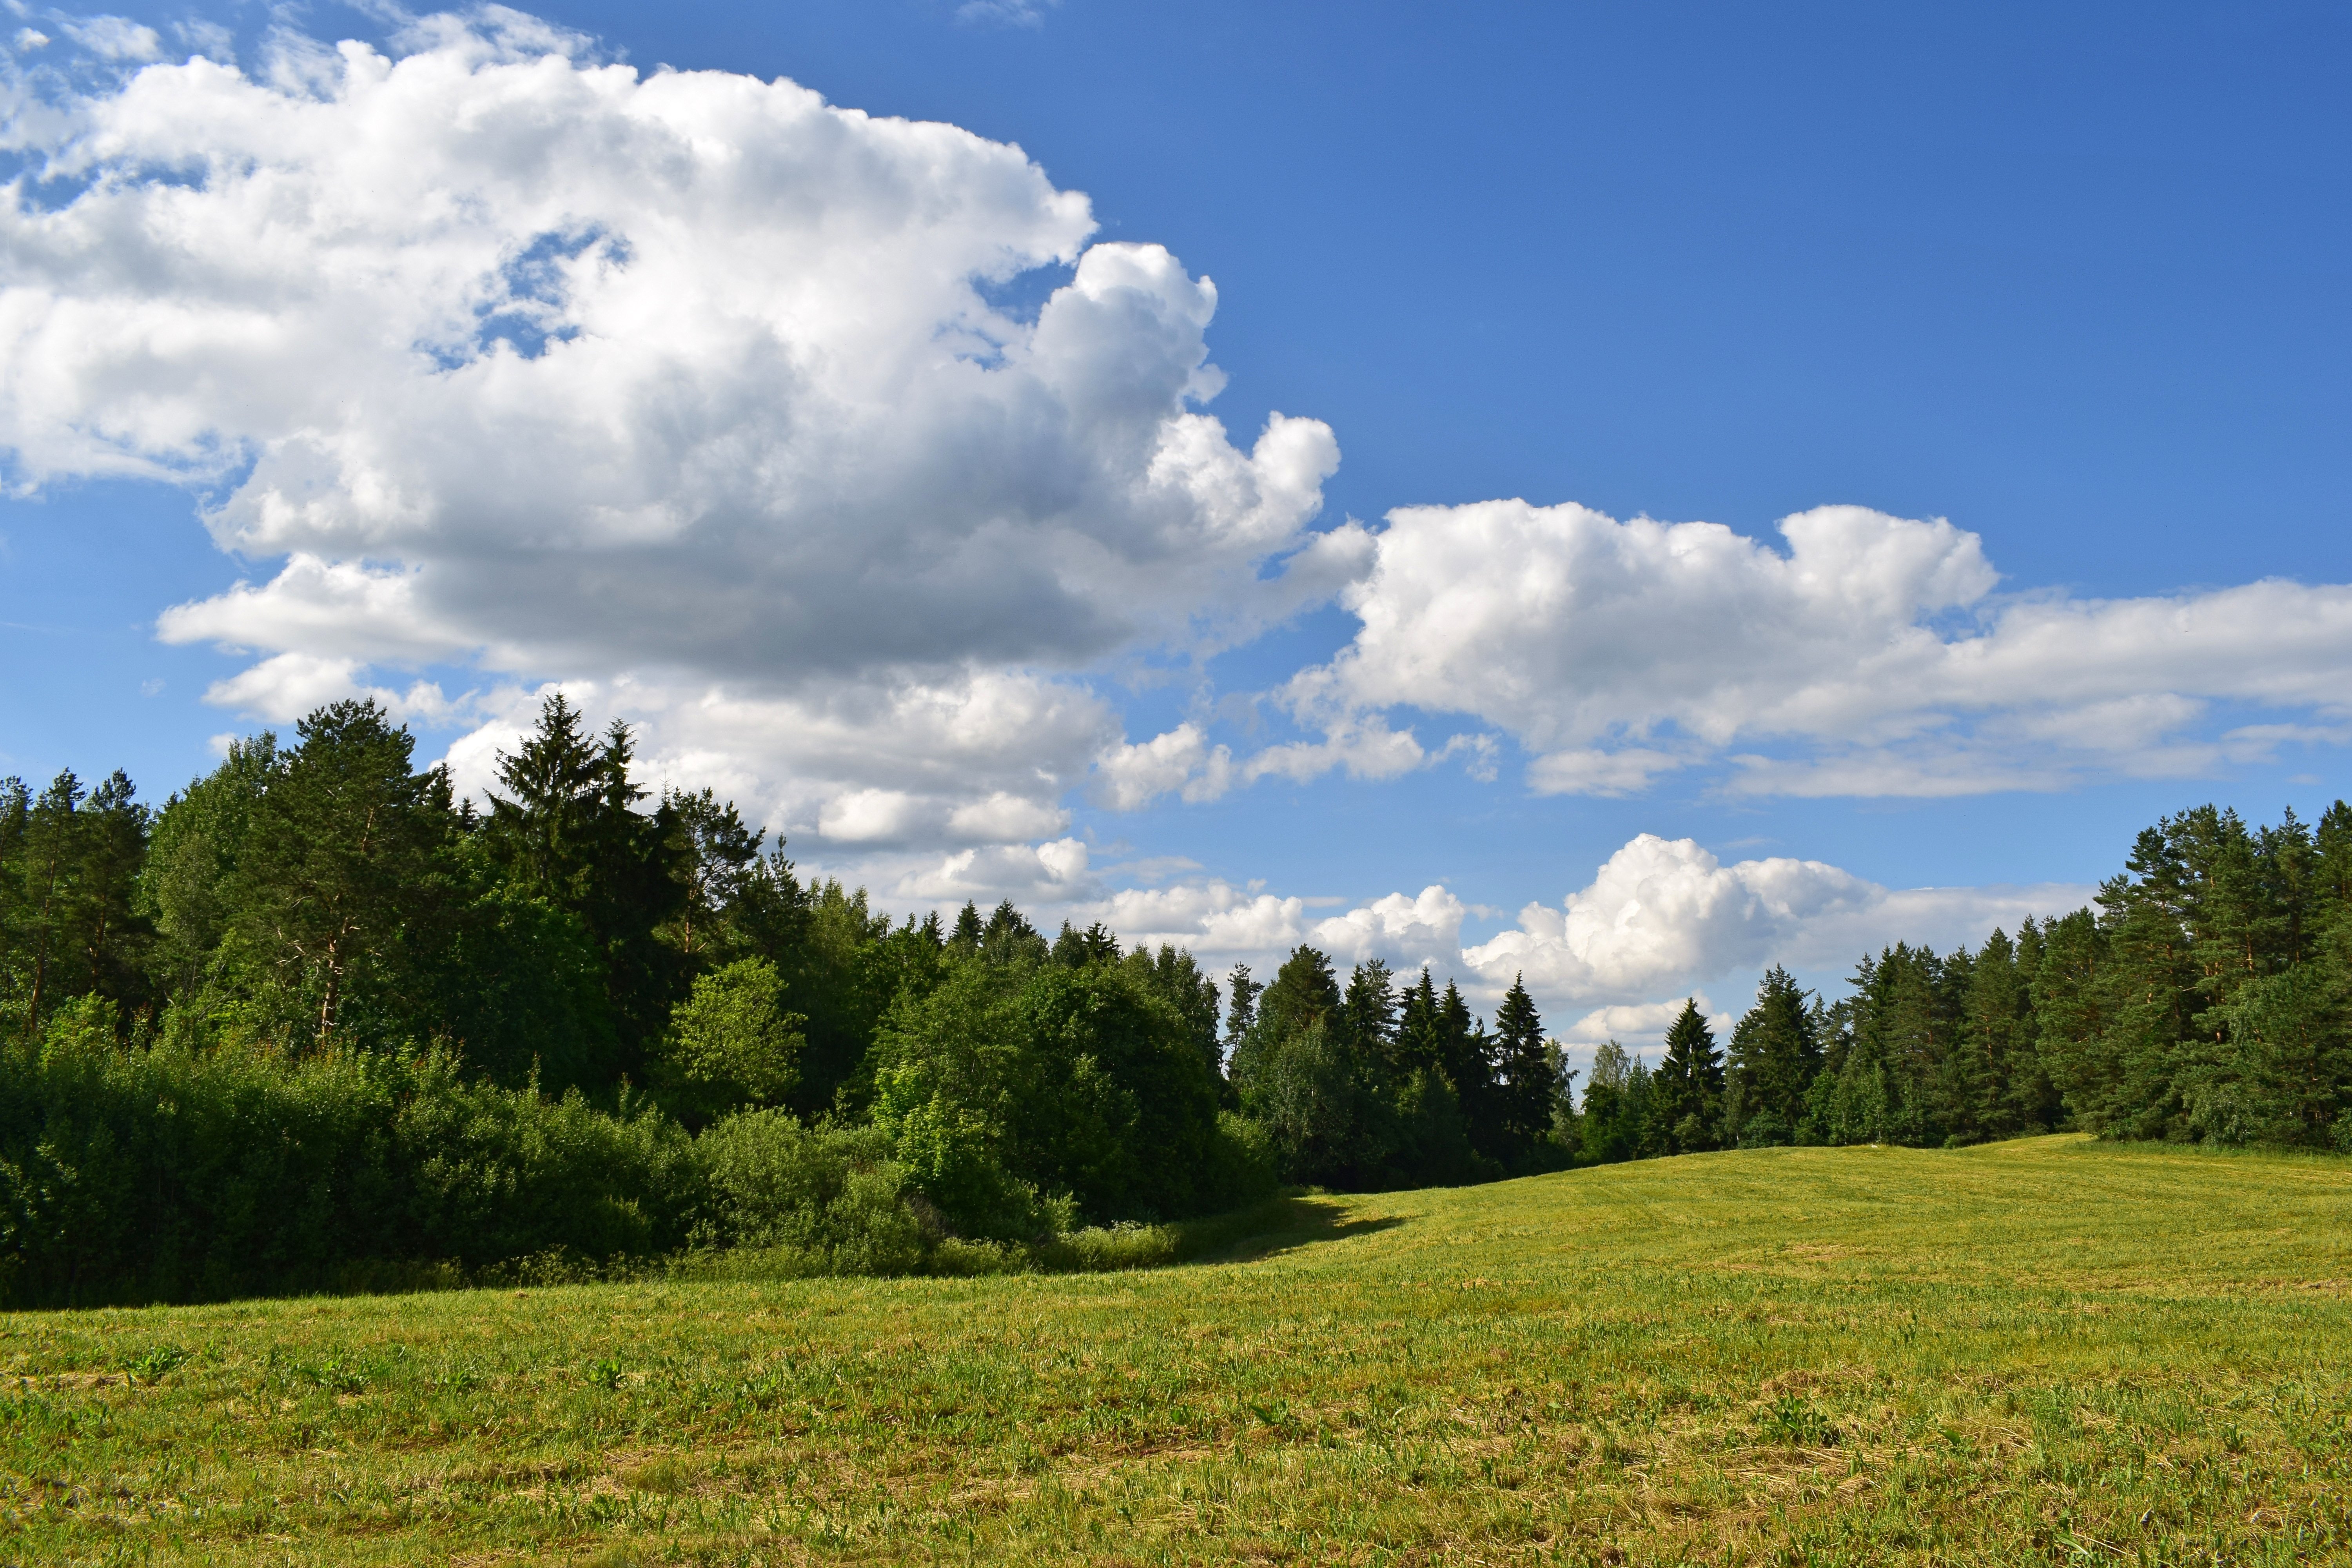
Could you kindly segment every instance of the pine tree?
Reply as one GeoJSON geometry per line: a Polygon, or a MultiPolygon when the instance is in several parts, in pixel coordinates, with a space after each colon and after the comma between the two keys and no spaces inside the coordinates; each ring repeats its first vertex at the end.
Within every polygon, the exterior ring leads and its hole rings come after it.
{"type": "Polygon", "coordinates": [[[685,973],[690,976],[757,952],[756,933],[740,929],[735,919],[764,870],[760,850],[766,832],[745,826],[732,802],[720,803],[708,786],[698,794],[665,791],[661,816],[672,829],[671,859],[683,888],[676,913],[658,932],[684,962],[685,973]]]}
{"type": "Polygon", "coordinates": [[[1804,1119],[1807,1093],[1821,1066],[1822,1048],[1806,995],[1783,968],[1775,964],[1760,981],[1756,1004],[1735,1026],[1725,1074],[1723,1143],[1745,1148],[1793,1142],[1804,1119]]]}
{"type": "Polygon", "coordinates": [[[1718,1146],[1723,1078],[1721,1061],[1714,1036],[1691,998],[1666,1034],[1664,1057],[1651,1078],[1648,1116],[1652,1139],[1662,1152],[1681,1153],[1706,1151],[1718,1146]]]}
{"type": "Polygon", "coordinates": [[[37,1038],[43,1021],[63,1000],[95,992],[117,1003],[120,1016],[149,1000],[143,960],[151,929],[137,902],[137,882],[147,849],[150,818],[128,778],[119,770],[89,792],[68,769],[36,799],[14,778],[0,783],[0,981],[27,1039],[37,1038]]]}
{"type": "Polygon", "coordinates": [[[374,1029],[399,1036],[419,969],[446,931],[446,881],[437,860],[453,836],[455,815],[446,776],[439,769],[412,773],[413,738],[373,701],[345,700],[320,709],[299,721],[299,741],[258,800],[236,868],[235,935],[247,973],[300,1013],[307,1029],[323,1037],[352,1022],[355,1008],[374,1029]]]}
{"type": "Polygon", "coordinates": [[[1391,1085],[1402,1076],[1395,1039],[1398,1000],[1390,970],[1384,962],[1375,957],[1354,966],[1339,1012],[1339,1030],[1348,1047],[1368,1068],[1371,1076],[1384,1085],[1391,1085]]]}
{"type": "Polygon", "coordinates": [[[983,923],[974,902],[968,900],[959,913],[949,945],[963,956],[976,956],[983,936],[983,923]]]}
{"type": "Polygon", "coordinates": [[[1253,979],[1247,963],[1236,963],[1228,977],[1229,1005],[1223,1043],[1229,1054],[1255,1026],[1256,1000],[1263,988],[1253,979]]]}
{"type": "Polygon", "coordinates": [[[1556,1051],[1545,1037],[1539,1016],[1521,977],[1517,974],[1494,1018],[1498,1082],[1493,1090],[1496,1123],[1507,1152],[1507,1166],[1523,1167],[1537,1144],[1549,1134],[1561,1088],[1556,1051]]]}

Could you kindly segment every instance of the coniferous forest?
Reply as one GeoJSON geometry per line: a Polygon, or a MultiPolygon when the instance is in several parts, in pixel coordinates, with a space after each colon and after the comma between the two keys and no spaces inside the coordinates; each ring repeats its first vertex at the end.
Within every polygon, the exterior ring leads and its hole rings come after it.
{"type": "Polygon", "coordinates": [[[231,748],[216,770],[152,808],[125,777],[0,782],[0,1305],[148,1300],[552,1274],[761,1250],[779,1267],[853,1273],[1015,1266],[1078,1228],[1171,1221],[1237,1208],[1296,1184],[1360,1190],[1467,1183],[1590,1163],[1774,1143],[1954,1145],[2069,1128],[2125,1139],[2352,1150],[2352,809],[2259,829],[2204,806],[2147,828],[2095,903],[1945,955],[1898,941],[1858,963],[1847,996],[1826,1003],[1775,967],[1725,1041],[1687,1005],[1654,1064],[1602,1046],[1579,1092],[1522,984],[1482,1019],[1454,985],[1299,948],[1263,984],[1244,966],[1213,979],[1185,952],[1127,950],[1103,927],[1040,932],[1012,903],[896,923],[835,881],[807,885],[762,830],[710,794],[647,793],[622,727],[593,735],[560,696],[499,768],[488,810],[463,802],[378,706],[345,701],[231,748]]]}

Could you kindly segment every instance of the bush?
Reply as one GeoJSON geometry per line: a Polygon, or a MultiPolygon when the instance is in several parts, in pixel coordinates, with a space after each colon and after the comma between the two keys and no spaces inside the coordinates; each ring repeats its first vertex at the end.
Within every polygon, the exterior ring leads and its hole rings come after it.
{"type": "Polygon", "coordinates": [[[703,1239],[731,1247],[785,1251],[813,1272],[890,1275],[916,1272],[928,1262],[940,1238],[937,1225],[925,1225],[905,1168],[892,1158],[889,1137],[871,1128],[803,1127],[787,1112],[773,1110],[741,1113],[718,1122],[695,1141],[694,1150],[709,1192],[709,1224],[703,1239]]]}
{"type": "Polygon", "coordinates": [[[337,1287],[373,1273],[409,1280],[416,1270],[379,1265],[449,1262],[465,1270],[551,1251],[599,1259],[677,1247],[705,1201],[688,1138],[647,1106],[603,1114],[572,1092],[559,1100],[467,1079],[446,1050],[371,1053],[332,1045],[297,1055],[243,1038],[206,1047],[178,1019],[157,1043],[120,1047],[111,1005],[89,999],[59,1012],[36,1050],[0,1051],[0,1300],[14,1305],[197,1300],[337,1287]]]}
{"type": "Polygon", "coordinates": [[[1219,1201],[1207,1182],[1218,1170],[1216,1079],[1181,1014],[1134,974],[1115,966],[1017,965],[971,960],[951,963],[940,984],[927,994],[902,994],[876,1037],[874,1116],[918,1186],[963,1237],[1024,1242],[1086,1223],[1148,1222],[1202,1212],[1219,1201]]]}

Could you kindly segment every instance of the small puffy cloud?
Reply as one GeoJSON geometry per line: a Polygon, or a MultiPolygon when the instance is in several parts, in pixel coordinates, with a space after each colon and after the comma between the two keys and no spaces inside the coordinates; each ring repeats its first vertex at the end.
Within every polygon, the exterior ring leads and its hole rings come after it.
{"type": "Polygon", "coordinates": [[[1685,759],[1664,752],[1633,745],[1613,751],[1586,747],[1552,752],[1537,757],[1528,765],[1527,777],[1530,790],[1540,795],[1574,795],[1594,796],[1621,796],[1641,793],[1658,776],[1684,766],[1685,759]]]}
{"type": "Polygon", "coordinates": [[[1188,721],[1145,742],[1117,742],[1096,758],[1095,795],[1102,804],[1121,811],[1136,810],[1166,795],[1181,793],[1186,799],[1213,798],[1229,786],[1233,762],[1229,748],[1211,745],[1199,724],[1188,721]]]}
{"type": "Polygon", "coordinates": [[[969,900],[987,903],[1007,897],[1024,903],[1061,906],[1095,896],[1100,889],[1089,874],[1089,850],[1081,840],[1068,838],[1034,846],[992,846],[961,851],[946,857],[934,867],[907,875],[896,889],[900,898],[920,901],[954,903],[969,900]]]}
{"type": "MultiPolygon", "coordinates": [[[[66,194],[48,205],[29,187],[0,205],[0,443],[20,488],[73,476],[131,475],[199,487],[218,543],[266,566],[251,580],[163,614],[163,637],[247,651],[257,662],[215,698],[272,717],[304,690],[395,689],[374,667],[483,670],[478,723],[512,731],[503,697],[559,679],[640,725],[647,755],[754,778],[775,810],[845,843],[1014,841],[1060,831],[1059,799],[1120,734],[1078,678],[1120,652],[1225,647],[1331,592],[1370,560],[1362,528],[1308,532],[1339,452],[1328,426],[1279,415],[1240,441],[1202,407],[1223,382],[1206,352],[1217,289],[1154,244],[1094,243],[1091,210],[1014,148],[959,129],[845,110],[791,81],[612,65],[575,35],[499,7],[404,23],[395,51],[280,34],[251,70],[201,57],[49,94],[14,132],[66,194]],[[996,303],[1024,273],[1058,283],[1030,314],[996,303]]],[[[106,19],[75,26],[81,47],[129,62],[154,56],[153,34],[106,19]]],[[[1167,757],[1104,770],[1114,800],[1160,790],[1167,757]]],[[[1183,765],[1201,789],[1219,788],[1208,752],[1183,765]]],[[[452,764],[493,748],[461,741],[452,764]]]]}
{"type": "Polygon", "coordinates": [[[1173,945],[1206,957],[1239,959],[1261,964],[1305,940],[1305,900],[1267,894],[1255,886],[1243,888],[1219,879],[1161,889],[1120,889],[1081,912],[1118,931],[1129,946],[1173,945]]]}
{"type": "Polygon", "coordinates": [[[2332,725],[2260,725],[2231,747],[2197,733],[2218,702],[2310,710],[2327,721],[2352,711],[2352,587],[2268,581],[2219,590],[2124,600],[1994,595],[1997,577],[1977,537],[1941,520],[1906,520],[1856,507],[1824,507],[1782,520],[1780,550],[1715,524],[1617,521],[1581,506],[1538,507],[1512,500],[1392,511],[1368,568],[1341,595],[1362,623],[1349,647],[1291,682],[1292,701],[1325,714],[1373,715],[1396,707],[1472,714],[1505,729],[1532,753],[1527,782],[1537,793],[1627,795],[1677,769],[1727,761],[1732,793],[1930,795],[2065,786],[2090,773],[2159,777],[2206,774],[2228,760],[2331,731],[2332,725]]]}
{"type": "Polygon", "coordinates": [[[1413,898],[1395,892],[1335,917],[1317,922],[1311,931],[1313,942],[1343,966],[1379,957],[1399,970],[1416,970],[1426,964],[1447,972],[1459,965],[1461,928],[1469,908],[1443,886],[1432,884],[1413,898]]]}
{"type": "Polygon", "coordinates": [[[1323,739],[1277,742],[1238,760],[1227,744],[1212,744],[1199,724],[1190,721],[1143,743],[1117,742],[1096,757],[1094,793],[1099,803],[1122,810],[1135,810],[1171,793],[1190,803],[1218,799],[1234,788],[1273,777],[1303,784],[1337,770],[1357,779],[1387,780],[1460,756],[1474,777],[1494,777],[1492,737],[1457,734],[1434,751],[1423,746],[1412,731],[1392,731],[1381,715],[1342,714],[1325,723],[1323,739]]]}
{"type": "Polygon", "coordinates": [[[435,683],[418,680],[404,691],[363,681],[361,665],[353,659],[289,653],[269,658],[226,679],[214,683],[207,692],[207,700],[282,723],[289,723],[322,704],[352,698],[370,698],[379,702],[398,720],[436,725],[449,722],[460,710],[435,683]]]}

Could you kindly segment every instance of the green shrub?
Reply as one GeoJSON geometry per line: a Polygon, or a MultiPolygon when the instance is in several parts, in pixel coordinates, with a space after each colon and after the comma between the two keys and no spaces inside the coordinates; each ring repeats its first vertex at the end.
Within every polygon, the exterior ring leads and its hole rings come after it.
{"type": "Polygon", "coordinates": [[[694,1152],[704,1172],[710,1207],[706,1240],[731,1247],[790,1252],[807,1263],[807,1272],[890,1275],[916,1272],[926,1264],[940,1237],[936,1226],[925,1226],[905,1168],[891,1158],[891,1140],[873,1128],[803,1127],[787,1112],[771,1110],[741,1113],[718,1122],[695,1141],[694,1152]]]}
{"type": "Polygon", "coordinates": [[[165,1300],[337,1288],[392,1263],[450,1263],[464,1270],[551,1250],[595,1259],[675,1247],[706,1202],[689,1139],[649,1108],[625,1103],[619,1115],[598,1112],[574,1092],[555,1100],[466,1079],[446,1051],[365,1052],[333,1045],[297,1055],[245,1038],[199,1046],[190,1027],[167,1027],[161,1041],[119,1047],[111,1005],[93,998],[59,1011],[35,1051],[0,1051],[0,1300],[15,1304],[165,1300]]]}

